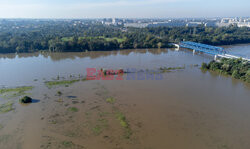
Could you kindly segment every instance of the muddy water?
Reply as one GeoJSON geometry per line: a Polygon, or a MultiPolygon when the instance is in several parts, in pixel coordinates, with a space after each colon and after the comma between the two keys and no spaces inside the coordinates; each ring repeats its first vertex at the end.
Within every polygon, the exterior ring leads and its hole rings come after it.
{"type": "MultiPolygon", "coordinates": [[[[183,148],[188,149],[200,148],[205,149],[250,149],[250,143],[250,97],[250,85],[226,76],[221,76],[215,73],[203,72],[195,65],[210,61],[212,57],[200,54],[194,54],[190,51],[184,50],[177,51],[168,49],[154,49],[150,50],[127,50],[116,52],[63,53],[24,54],[16,55],[12,54],[0,56],[0,83],[1,87],[34,86],[33,91],[28,91],[32,97],[39,102],[21,106],[18,102],[19,97],[0,99],[1,104],[10,101],[14,101],[14,110],[0,115],[0,149],[34,149],[38,148],[45,149],[63,148],[112,149],[164,149],[168,148],[175,149],[183,148]],[[118,81],[81,81],[68,86],[56,86],[48,89],[43,82],[53,80],[59,76],[60,80],[76,78],[86,75],[86,68],[110,68],[114,69],[125,68],[134,68],[138,70],[155,70],[164,67],[186,67],[182,70],[175,70],[161,74],[164,79],[158,80],[127,80],[129,74],[123,76],[124,80],[118,81]],[[111,103],[105,100],[111,97],[116,100],[111,103]],[[57,95],[58,91],[62,91],[62,95],[57,95]],[[123,115],[122,121],[119,115],[123,115]]],[[[242,45],[228,49],[230,50],[241,49],[242,45]]],[[[245,49],[250,51],[250,45],[246,48],[244,44],[245,49]]]]}

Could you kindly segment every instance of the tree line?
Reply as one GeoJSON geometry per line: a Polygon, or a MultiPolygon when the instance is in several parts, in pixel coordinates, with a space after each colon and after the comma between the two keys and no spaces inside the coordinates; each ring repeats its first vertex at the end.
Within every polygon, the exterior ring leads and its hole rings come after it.
{"type": "Polygon", "coordinates": [[[165,48],[170,47],[169,43],[173,42],[188,41],[192,41],[214,45],[222,45],[242,43],[250,43],[250,29],[246,27],[239,28],[234,26],[226,27],[207,27],[203,26],[193,27],[159,27],[137,28],[126,28],[114,26],[105,26],[97,23],[93,24],[78,24],[73,26],[71,22],[59,21],[45,21],[41,23],[35,23],[31,21],[17,26],[12,24],[4,23],[0,23],[0,53],[13,53],[34,52],[42,50],[56,52],[71,52],[94,51],[116,50],[123,49],[148,48],[165,48]]]}

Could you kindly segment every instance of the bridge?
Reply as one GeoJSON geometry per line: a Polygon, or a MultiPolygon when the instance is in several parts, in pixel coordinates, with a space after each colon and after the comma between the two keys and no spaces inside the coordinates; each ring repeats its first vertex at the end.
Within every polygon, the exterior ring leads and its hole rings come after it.
{"type": "Polygon", "coordinates": [[[198,52],[207,53],[205,54],[213,55],[215,59],[215,60],[220,57],[223,58],[232,58],[236,59],[237,58],[241,58],[245,60],[250,61],[250,59],[246,58],[244,58],[241,56],[237,54],[228,53],[224,48],[220,47],[213,46],[199,43],[187,41],[183,41],[178,44],[173,44],[179,48],[181,47],[182,48],[192,49],[195,54],[196,50],[198,52]]]}

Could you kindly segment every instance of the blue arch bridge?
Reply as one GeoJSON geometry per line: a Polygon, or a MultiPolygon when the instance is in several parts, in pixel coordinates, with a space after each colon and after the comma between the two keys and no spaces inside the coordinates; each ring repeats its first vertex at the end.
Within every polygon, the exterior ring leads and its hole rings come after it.
{"type": "Polygon", "coordinates": [[[183,48],[192,49],[194,53],[196,52],[200,52],[205,53],[211,55],[213,55],[215,60],[217,60],[217,58],[241,58],[245,60],[250,61],[250,59],[246,58],[244,58],[240,55],[238,54],[234,54],[230,52],[230,53],[225,50],[224,48],[220,47],[213,46],[199,43],[187,41],[183,41],[178,44],[173,44],[179,48],[183,48]]]}

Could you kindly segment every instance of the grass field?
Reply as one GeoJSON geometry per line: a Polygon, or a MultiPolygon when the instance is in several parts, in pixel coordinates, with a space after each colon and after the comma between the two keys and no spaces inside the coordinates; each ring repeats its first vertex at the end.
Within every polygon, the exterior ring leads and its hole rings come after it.
{"type": "MultiPolygon", "coordinates": [[[[115,37],[109,38],[103,36],[99,36],[97,37],[79,37],[79,40],[86,39],[94,39],[92,40],[97,39],[103,39],[107,41],[115,41],[115,40],[119,43],[124,42],[126,39],[126,37],[122,38],[115,37]]],[[[64,37],[62,38],[61,39],[61,40],[66,42],[69,41],[73,41],[73,37],[64,37]]]]}

